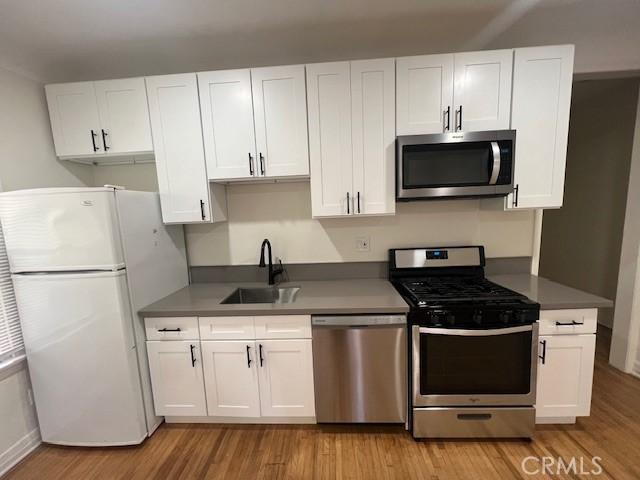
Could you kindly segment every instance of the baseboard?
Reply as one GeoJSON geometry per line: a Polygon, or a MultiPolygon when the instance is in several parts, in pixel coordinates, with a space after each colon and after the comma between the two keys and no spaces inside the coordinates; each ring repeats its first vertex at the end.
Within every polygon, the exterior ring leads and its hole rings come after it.
{"type": "Polygon", "coordinates": [[[23,437],[6,451],[0,454],[0,478],[37,447],[40,445],[41,441],[39,430],[36,428],[23,437]]]}
{"type": "Polygon", "coordinates": [[[547,424],[576,424],[576,417],[574,416],[569,417],[536,417],[535,423],[538,425],[547,424]]]}
{"type": "Polygon", "coordinates": [[[192,416],[168,416],[164,418],[166,423],[199,423],[222,424],[316,424],[316,417],[254,417],[250,418],[240,417],[226,417],[192,416]]]}

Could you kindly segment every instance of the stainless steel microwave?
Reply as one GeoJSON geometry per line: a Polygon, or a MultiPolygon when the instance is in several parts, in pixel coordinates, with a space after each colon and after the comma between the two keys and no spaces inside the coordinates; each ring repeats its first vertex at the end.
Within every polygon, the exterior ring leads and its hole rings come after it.
{"type": "Polygon", "coordinates": [[[513,192],[513,177],[515,157],[516,130],[498,130],[496,131],[460,132],[440,134],[398,136],[396,142],[396,160],[397,200],[404,201],[449,197],[462,197],[501,196],[513,192]]]}

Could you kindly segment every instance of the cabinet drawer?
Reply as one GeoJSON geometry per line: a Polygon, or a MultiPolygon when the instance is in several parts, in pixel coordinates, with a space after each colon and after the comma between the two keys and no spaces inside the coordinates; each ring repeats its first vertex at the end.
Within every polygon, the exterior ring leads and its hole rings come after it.
{"type": "Polygon", "coordinates": [[[577,334],[588,334],[596,332],[597,320],[597,309],[566,309],[564,310],[542,310],[540,313],[540,318],[539,322],[540,326],[539,331],[540,335],[577,334]]]}
{"type": "Polygon", "coordinates": [[[199,340],[198,321],[197,317],[153,317],[151,318],[145,318],[145,327],[147,340],[199,340]]]}
{"type": "Polygon", "coordinates": [[[255,335],[257,339],[280,339],[295,338],[300,339],[307,338],[311,338],[311,319],[309,315],[284,315],[282,316],[258,316],[254,318],[255,326],[255,335]]]}
{"type": "Polygon", "coordinates": [[[228,317],[199,317],[199,322],[200,336],[202,340],[251,340],[255,338],[254,317],[250,316],[230,316],[228,317]]]}

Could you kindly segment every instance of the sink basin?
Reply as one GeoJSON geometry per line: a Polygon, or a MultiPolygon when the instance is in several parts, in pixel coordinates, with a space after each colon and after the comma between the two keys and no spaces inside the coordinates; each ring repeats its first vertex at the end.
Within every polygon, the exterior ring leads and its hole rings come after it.
{"type": "Polygon", "coordinates": [[[238,288],[222,301],[221,304],[252,304],[263,303],[272,304],[276,303],[281,304],[290,303],[294,302],[300,287],[287,287],[283,288],[271,287],[265,288],[238,288]]]}

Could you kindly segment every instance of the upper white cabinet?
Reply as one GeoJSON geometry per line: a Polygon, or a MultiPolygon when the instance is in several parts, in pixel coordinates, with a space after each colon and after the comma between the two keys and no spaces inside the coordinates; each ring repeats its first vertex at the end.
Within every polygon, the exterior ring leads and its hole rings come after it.
{"type": "Polygon", "coordinates": [[[145,84],[143,78],[132,78],[130,79],[109,80],[95,82],[95,89],[99,114],[100,118],[102,143],[106,153],[128,153],[152,151],[153,149],[145,84]]]}
{"type": "Polygon", "coordinates": [[[200,99],[208,173],[211,180],[227,180],[270,177],[307,176],[309,171],[305,74],[304,65],[262,68],[198,73],[200,99]]]}
{"type": "Polygon", "coordinates": [[[307,113],[304,65],[295,65],[251,69],[254,110],[256,142],[258,157],[257,175],[271,177],[309,175],[308,137],[307,132],[307,113]]]}
{"type": "Polygon", "coordinates": [[[429,55],[398,58],[396,62],[397,80],[397,102],[396,107],[397,135],[414,135],[446,132],[453,128],[453,88],[454,54],[443,54],[441,55],[429,55]]]}
{"type": "Polygon", "coordinates": [[[91,157],[96,161],[103,157],[115,155],[148,153],[153,151],[144,79],[140,78],[47,85],[45,88],[57,157],[76,158],[91,157]]]}
{"type": "Polygon", "coordinates": [[[448,132],[508,129],[510,120],[512,62],[513,50],[497,50],[451,54],[431,55],[398,58],[396,68],[397,72],[397,126],[396,131],[398,135],[413,135],[448,132]]]}
{"type": "Polygon", "coordinates": [[[206,173],[196,74],[179,74],[161,76],[147,77],[146,80],[160,198],[164,223],[182,223],[209,222],[212,218],[210,206],[210,192],[206,173]]]}
{"type": "Polygon", "coordinates": [[[309,112],[312,212],[314,217],[358,215],[386,215],[395,213],[394,163],[395,159],[395,68],[394,59],[358,61],[307,65],[307,93],[309,112]]]}
{"type": "Polygon", "coordinates": [[[256,150],[254,128],[253,105],[251,90],[251,75],[249,69],[197,73],[198,81],[207,168],[209,179],[218,179],[250,178],[257,175],[256,150]]]}
{"type": "Polygon", "coordinates": [[[100,130],[100,123],[95,93],[94,82],[77,82],[79,83],[54,84],[45,86],[46,95],[48,104],[53,136],[57,156],[61,157],[77,155],[84,156],[104,152],[99,138],[100,130]]]}
{"type": "Polygon", "coordinates": [[[458,53],[454,55],[454,72],[455,77],[454,96],[454,130],[465,131],[500,130],[509,128],[510,120],[512,66],[513,58],[513,49],[504,50],[458,53]]]}
{"type": "Polygon", "coordinates": [[[523,48],[515,50],[511,128],[516,130],[515,166],[514,183],[517,187],[517,192],[507,198],[506,208],[550,208],[562,206],[563,196],[571,96],[574,55],[574,45],[523,48]]]}

